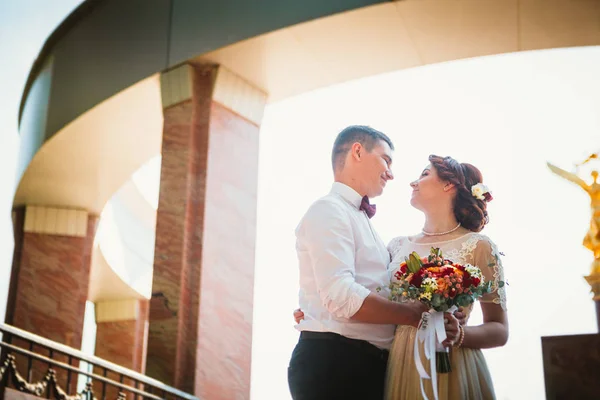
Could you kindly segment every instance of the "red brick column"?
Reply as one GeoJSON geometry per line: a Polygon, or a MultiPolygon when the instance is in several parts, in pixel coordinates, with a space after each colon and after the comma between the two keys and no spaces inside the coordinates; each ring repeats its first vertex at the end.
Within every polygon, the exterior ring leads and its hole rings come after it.
{"type": "Polygon", "coordinates": [[[88,291],[90,266],[94,235],[98,218],[83,211],[41,207],[24,207],[15,210],[15,223],[23,222],[22,226],[15,226],[15,250],[6,319],[7,323],[28,331],[75,348],[80,348],[81,344],[84,314],[88,291]]]}
{"type": "Polygon", "coordinates": [[[105,301],[96,303],[96,323],[97,321],[95,355],[106,360],[141,373],[145,372],[147,338],[148,326],[148,313],[149,307],[148,300],[132,299],[105,301]]]}
{"type": "MultiPolygon", "coordinates": [[[[144,299],[125,299],[121,300],[100,301],[96,302],[96,320],[97,324],[95,354],[96,356],[124,367],[145,374],[149,302],[144,299]]],[[[116,399],[120,391],[114,387],[108,387],[105,394],[107,399],[116,399]]],[[[102,384],[97,380],[94,384],[94,393],[99,397],[102,392],[102,384]]],[[[107,377],[116,381],[120,381],[120,376],[110,372],[107,377]]],[[[129,379],[124,379],[123,383],[134,387],[134,382],[129,379]]],[[[99,375],[103,374],[102,368],[97,368],[94,372],[99,375]]],[[[125,398],[134,399],[133,395],[129,393],[125,398]]]]}
{"type": "MultiPolygon", "coordinates": [[[[27,206],[14,210],[15,234],[15,247],[6,317],[6,323],[30,332],[77,349],[81,348],[85,306],[88,294],[89,276],[94,236],[98,218],[84,211],[46,207],[37,207],[27,206]]],[[[34,362],[34,381],[40,379],[47,370],[47,366],[36,367],[34,362]]]]}
{"type": "Polygon", "coordinates": [[[160,196],[157,220],[153,291],[150,307],[150,322],[147,371],[149,375],[206,399],[249,398],[256,221],[259,127],[266,95],[222,67],[186,65],[163,74],[161,78],[164,113],[160,196]]]}

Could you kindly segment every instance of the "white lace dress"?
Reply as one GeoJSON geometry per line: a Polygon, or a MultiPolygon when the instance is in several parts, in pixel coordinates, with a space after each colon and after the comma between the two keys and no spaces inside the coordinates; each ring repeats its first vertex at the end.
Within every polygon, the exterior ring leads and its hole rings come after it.
{"type": "MultiPolygon", "coordinates": [[[[415,251],[422,256],[428,255],[432,247],[441,248],[445,258],[461,264],[469,263],[478,266],[482,271],[487,281],[504,281],[502,265],[497,247],[487,236],[476,233],[469,233],[458,238],[442,242],[421,244],[412,242],[408,237],[398,237],[392,240],[388,246],[392,259],[391,268],[393,272],[411,252],[415,251]]],[[[450,355],[452,371],[446,374],[438,374],[438,395],[440,400],[477,399],[495,399],[492,381],[482,352],[478,349],[457,348],[452,349],[450,355]]],[[[422,399],[419,376],[414,361],[414,342],[417,328],[410,326],[398,326],[390,354],[386,390],[386,400],[411,400],[422,399]]],[[[487,294],[479,301],[499,304],[506,310],[505,288],[501,288],[487,294]]],[[[428,398],[433,399],[430,380],[425,380],[424,385],[428,398]]],[[[423,362],[429,374],[429,363],[423,358],[423,362]]],[[[466,312],[471,313],[472,305],[466,312]]]]}

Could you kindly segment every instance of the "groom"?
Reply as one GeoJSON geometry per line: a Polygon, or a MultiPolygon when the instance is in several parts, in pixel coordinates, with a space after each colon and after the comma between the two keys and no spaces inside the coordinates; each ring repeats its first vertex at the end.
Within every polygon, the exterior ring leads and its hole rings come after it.
{"type": "Polygon", "coordinates": [[[391,168],[394,146],[386,135],[368,126],[349,126],[337,135],[332,152],[332,162],[335,181],[329,194],[313,203],[300,222],[296,230],[300,285],[299,303],[305,317],[298,326],[300,338],[292,354],[288,371],[288,381],[293,400],[383,399],[388,352],[394,336],[395,325],[418,325],[422,313],[428,309],[422,303],[400,304],[387,300],[389,280],[388,267],[390,256],[384,244],[371,225],[370,219],[375,213],[375,207],[368,200],[382,194],[387,182],[394,178],[391,168]]]}

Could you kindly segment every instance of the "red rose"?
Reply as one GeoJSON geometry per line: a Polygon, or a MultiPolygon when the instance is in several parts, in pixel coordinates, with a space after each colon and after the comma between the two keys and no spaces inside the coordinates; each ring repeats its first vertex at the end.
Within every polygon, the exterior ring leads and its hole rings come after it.
{"type": "Polygon", "coordinates": [[[410,283],[410,284],[418,288],[420,288],[423,280],[423,276],[418,273],[414,275],[413,276],[410,283]]]}
{"type": "Polygon", "coordinates": [[[407,264],[402,264],[400,267],[400,271],[402,274],[406,274],[407,270],[407,264]]]}
{"type": "Polygon", "coordinates": [[[480,279],[476,277],[474,277],[473,276],[472,281],[473,286],[477,287],[480,283],[480,279]]]}
{"type": "Polygon", "coordinates": [[[456,296],[457,292],[458,291],[454,288],[452,288],[449,293],[449,297],[452,298],[454,298],[456,296]]]}

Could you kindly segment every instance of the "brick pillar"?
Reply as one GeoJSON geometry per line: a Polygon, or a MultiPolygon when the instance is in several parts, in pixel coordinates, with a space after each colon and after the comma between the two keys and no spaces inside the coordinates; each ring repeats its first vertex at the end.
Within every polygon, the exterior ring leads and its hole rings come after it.
{"type": "Polygon", "coordinates": [[[106,360],[127,368],[141,373],[145,372],[147,338],[148,326],[148,300],[142,299],[127,299],[123,300],[100,301],[96,303],[96,321],[97,325],[95,355],[106,360]]]}
{"type": "Polygon", "coordinates": [[[212,399],[249,398],[252,332],[252,315],[255,249],[259,126],[267,96],[223,67],[183,65],[160,76],[164,115],[160,196],[157,218],[155,258],[149,332],[147,374],[199,397],[212,399]]]}
{"type": "MultiPolygon", "coordinates": [[[[96,302],[96,321],[97,325],[96,334],[95,356],[96,356],[124,367],[145,374],[147,337],[148,331],[148,318],[149,304],[147,299],[125,299],[119,300],[100,301],[96,302]]],[[[106,388],[106,399],[116,399],[119,393],[118,389],[114,387],[106,388]]],[[[94,382],[94,393],[99,397],[102,392],[102,386],[100,382],[94,382]]],[[[119,382],[120,375],[109,373],[108,378],[119,382]]],[[[125,379],[123,384],[134,386],[133,380],[125,379]]],[[[94,371],[100,376],[104,372],[99,368],[94,371]]],[[[130,393],[126,398],[134,398],[130,393]]]]}
{"type": "MultiPolygon", "coordinates": [[[[13,210],[13,220],[15,224],[15,246],[6,317],[6,323],[30,332],[77,349],[81,348],[85,306],[88,294],[89,276],[93,243],[98,217],[89,214],[85,211],[47,207],[27,206],[13,210]]],[[[37,368],[34,363],[34,381],[39,379],[47,370],[47,365],[37,368]]]]}

